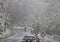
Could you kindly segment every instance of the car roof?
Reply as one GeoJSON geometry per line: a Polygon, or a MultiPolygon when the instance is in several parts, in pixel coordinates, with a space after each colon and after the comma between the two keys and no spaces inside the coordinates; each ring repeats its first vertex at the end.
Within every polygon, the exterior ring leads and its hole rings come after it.
{"type": "Polygon", "coordinates": [[[34,35],[25,35],[28,36],[36,36],[34,35]]]}

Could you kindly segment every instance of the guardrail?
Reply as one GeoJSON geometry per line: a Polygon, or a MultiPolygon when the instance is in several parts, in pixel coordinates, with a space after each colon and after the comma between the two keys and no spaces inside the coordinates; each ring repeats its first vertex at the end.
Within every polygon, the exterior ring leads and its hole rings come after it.
{"type": "Polygon", "coordinates": [[[60,39],[60,36],[56,35],[53,35],[54,38],[59,39],[60,39]]]}
{"type": "Polygon", "coordinates": [[[48,35],[46,35],[47,37],[53,39],[55,37],[48,35]]]}

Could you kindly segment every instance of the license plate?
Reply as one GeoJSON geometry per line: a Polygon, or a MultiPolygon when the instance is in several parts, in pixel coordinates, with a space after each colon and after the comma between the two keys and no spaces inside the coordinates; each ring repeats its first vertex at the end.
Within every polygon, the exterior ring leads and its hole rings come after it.
{"type": "Polygon", "coordinates": [[[27,41],[30,42],[30,40],[27,41]]]}

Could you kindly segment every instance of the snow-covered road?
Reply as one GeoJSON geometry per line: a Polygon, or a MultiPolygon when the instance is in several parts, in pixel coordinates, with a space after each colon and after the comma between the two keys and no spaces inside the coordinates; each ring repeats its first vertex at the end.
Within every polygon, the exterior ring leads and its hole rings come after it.
{"type": "MultiPolygon", "coordinates": [[[[21,29],[15,29],[13,30],[15,34],[12,36],[8,38],[3,39],[1,42],[21,42],[22,39],[26,33],[29,34],[31,33],[29,32],[24,32],[24,30],[20,28],[21,29]]],[[[41,40],[41,42],[56,42],[54,40],[46,36],[45,35],[44,39],[41,40]]]]}

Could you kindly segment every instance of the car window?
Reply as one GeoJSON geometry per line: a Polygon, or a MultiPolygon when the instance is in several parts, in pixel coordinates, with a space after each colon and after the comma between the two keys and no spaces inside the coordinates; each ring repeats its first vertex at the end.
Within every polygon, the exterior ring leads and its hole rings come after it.
{"type": "Polygon", "coordinates": [[[39,37],[38,36],[34,36],[37,37],[35,38],[39,40],[39,37]]]}

